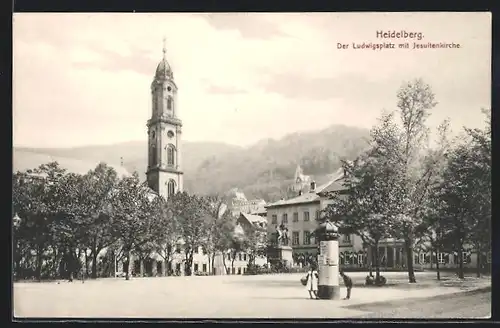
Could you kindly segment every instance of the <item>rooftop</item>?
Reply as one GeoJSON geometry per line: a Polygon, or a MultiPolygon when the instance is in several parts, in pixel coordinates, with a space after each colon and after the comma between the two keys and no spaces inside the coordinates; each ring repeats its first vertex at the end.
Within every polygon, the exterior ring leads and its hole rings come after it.
{"type": "Polygon", "coordinates": [[[267,223],[267,219],[264,217],[257,215],[249,214],[245,213],[241,213],[241,215],[251,223],[253,224],[258,223],[267,223]]]}
{"type": "Polygon", "coordinates": [[[344,188],[342,185],[343,173],[343,169],[340,169],[332,175],[333,177],[330,181],[315,188],[314,192],[306,192],[298,196],[288,199],[278,201],[270,204],[265,207],[268,208],[282,206],[310,203],[314,202],[319,201],[320,197],[319,194],[326,191],[330,192],[337,189],[340,190],[344,188]]]}

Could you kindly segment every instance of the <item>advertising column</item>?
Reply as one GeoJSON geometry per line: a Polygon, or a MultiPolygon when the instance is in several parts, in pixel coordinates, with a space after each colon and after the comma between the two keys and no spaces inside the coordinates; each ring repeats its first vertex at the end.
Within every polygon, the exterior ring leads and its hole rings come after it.
{"type": "Polygon", "coordinates": [[[339,272],[338,261],[339,257],[338,234],[338,228],[332,223],[328,221],[320,225],[316,233],[318,237],[320,246],[319,263],[319,272],[318,295],[319,299],[332,299],[336,300],[340,299],[339,272]]]}

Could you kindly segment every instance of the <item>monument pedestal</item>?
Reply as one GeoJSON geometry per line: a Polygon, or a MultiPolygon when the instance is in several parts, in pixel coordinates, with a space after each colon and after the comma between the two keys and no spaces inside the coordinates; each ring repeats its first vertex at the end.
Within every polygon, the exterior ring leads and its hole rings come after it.
{"type": "Polygon", "coordinates": [[[270,254],[268,254],[269,262],[272,264],[276,264],[276,262],[282,261],[286,261],[286,266],[290,268],[293,264],[293,251],[292,247],[288,246],[278,245],[280,246],[274,246],[270,254]]]}
{"type": "Polygon", "coordinates": [[[292,253],[293,255],[293,251],[292,247],[288,246],[279,246],[277,247],[279,255],[279,259],[283,261],[286,261],[287,267],[291,267],[293,264],[293,258],[292,253]]]}

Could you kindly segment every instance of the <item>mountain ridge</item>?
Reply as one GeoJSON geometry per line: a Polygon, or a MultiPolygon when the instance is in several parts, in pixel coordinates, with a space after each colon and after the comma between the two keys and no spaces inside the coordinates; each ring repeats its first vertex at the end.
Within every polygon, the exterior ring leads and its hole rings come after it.
{"type": "MultiPolygon", "coordinates": [[[[278,199],[288,192],[288,188],[293,182],[293,177],[297,165],[302,165],[305,174],[312,175],[319,184],[340,167],[342,159],[353,158],[366,148],[370,131],[366,129],[335,124],[323,130],[292,133],[278,139],[266,138],[247,146],[239,146],[221,142],[194,142],[184,141],[182,157],[185,189],[190,192],[204,194],[223,193],[236,187],[246,193],[248,198],[261,198],[271,202],[278,199]]],[[[82,166],[86,163],[103,161],[111,165],[122,165],[129,172],[137,171],[144,180],[147,161],[147,139],[106,145],[93,145],[63,148],[14,147],[14,167],[38,166],[44,157],[67,158],[82,161],[82,166]]]]}

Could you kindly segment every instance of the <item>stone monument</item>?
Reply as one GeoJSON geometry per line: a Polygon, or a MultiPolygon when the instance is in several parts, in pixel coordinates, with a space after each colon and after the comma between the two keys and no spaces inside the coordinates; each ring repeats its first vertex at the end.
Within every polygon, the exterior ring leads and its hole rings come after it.
{"type": "Polygon", "coordinates": [[[268,256],[271,262],[286,261],[286,266],[291,267],[293,263],[293,252],[292,247],[288,246],[289,242],[288,230],[282,223],[280,226],[276,226],[276,231],[273,235],[271,254],[268,256]]]}

